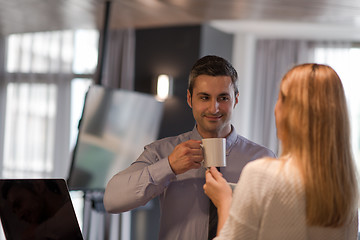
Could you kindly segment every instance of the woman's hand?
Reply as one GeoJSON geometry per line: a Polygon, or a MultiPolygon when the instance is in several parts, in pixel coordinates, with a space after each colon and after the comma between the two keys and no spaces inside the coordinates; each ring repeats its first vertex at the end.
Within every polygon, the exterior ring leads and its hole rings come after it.
{"type": "Polygon", "coordinates": [[[211,167],[210,169],[206,171],[206,182],[203,187],[204,190],[206,195],[211,199],[214,204],[218,209],[221,208],[226,207],[227,209],[230,207],[232,199],[232,190],[228,183],[227,182],[222,176],[222,175],[215,167],[211,167]]]}
{"type": "Polygon", "coordinates": [[[221,173],[214,167],[212,167],[206,171],[206,182],[203,187],[205,193],[211,200],[217,208],[218,219],[217,236],[220,232],[229,215],[230,208],[232,200],[232,190],[227,181],[223,178],[221,173]]]}

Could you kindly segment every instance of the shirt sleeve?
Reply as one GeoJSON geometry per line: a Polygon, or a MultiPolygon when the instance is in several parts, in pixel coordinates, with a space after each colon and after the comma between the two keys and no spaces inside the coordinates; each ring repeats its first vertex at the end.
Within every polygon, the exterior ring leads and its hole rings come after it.
{"type": "Polygon", "coordinates": [[[146,146],[144,151],[136,161],[128,168],[120,172],[111,178],[106,187],[104,197],[104,205],[107,212],[116,213],[127,211],[146,204],[149,201],[163,192],[164,190],[175,177],[168,160],[168,157],[159,159],[158,155],[151,147],[146,146]]]}

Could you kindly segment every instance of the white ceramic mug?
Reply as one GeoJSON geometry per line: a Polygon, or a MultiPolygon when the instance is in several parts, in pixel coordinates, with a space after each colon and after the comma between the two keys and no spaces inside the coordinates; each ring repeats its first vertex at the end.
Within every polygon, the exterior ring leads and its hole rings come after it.
{"type": "Polygon", "coordinates": [[[226,139],[224,138],[204,138],[206,139],[202,139],[202,143],[201,145],[203,149],[204,158],[204,162],[203,166],[205,167],[209,167],[213,166],[218,167],[225,167],[226,165],[226,139]]]}

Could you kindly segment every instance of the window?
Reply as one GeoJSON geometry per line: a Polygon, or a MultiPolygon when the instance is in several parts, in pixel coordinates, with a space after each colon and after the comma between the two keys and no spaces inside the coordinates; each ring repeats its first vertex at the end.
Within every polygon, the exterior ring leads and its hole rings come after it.
{"type": "Polygon", "coordinates": [[[343,83],[344,88],[347,99],[351,129],[352,145],[354,157],[357,165],[358,170],[360,173],[360,96],[358,92],[360,88],[360,82],[359,78],[360,74],[360,70],[358,66],[358,62],[360,58],[360,48],[356,47],[344,48],[346,47],[338,47],[328,48],[320,47],[315,49],[315,62],[320,63],[327,64],[332,67],[337,72],[343,83]]]}
{"type": "Polygon", "coordinates": [[[4,130],[4,140],[1,176],[5,178],[15,178],[58,177],[67,178],[71,156],[70,151],[75,144],[78,122],[81,115],[85,92],[91,83],[97,63],[98,32],[94,30],[80,30],[76,31],[62,31],[31,33],[10,35],[7,39],[6,86],[5,125],[4,130]]]}
{"type": "Polygon", "coordinates": [[[9,83],[7,87],[6,114],[6,121],[4,148],[4,155],[2,175],[6,178],[15,177],[33,177],[48,176],[53,171],[52,156],[54,145],[54,129],[56,109],[56,100],[57,90],[55,84],[50,84],[36,83],[32,84],[26,83],[9,83]]]}

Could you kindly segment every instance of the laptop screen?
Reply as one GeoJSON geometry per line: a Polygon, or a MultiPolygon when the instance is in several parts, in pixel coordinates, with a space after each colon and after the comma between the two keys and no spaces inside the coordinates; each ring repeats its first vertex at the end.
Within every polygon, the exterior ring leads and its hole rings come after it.
{"type": "Polygon", "coordinates": [[[77,220],[65,180],[63,179],[0,179],[0,216],[4,232],[7,240],[18,239],[60,239],[77,240],[83,239],[77,220]]]}

